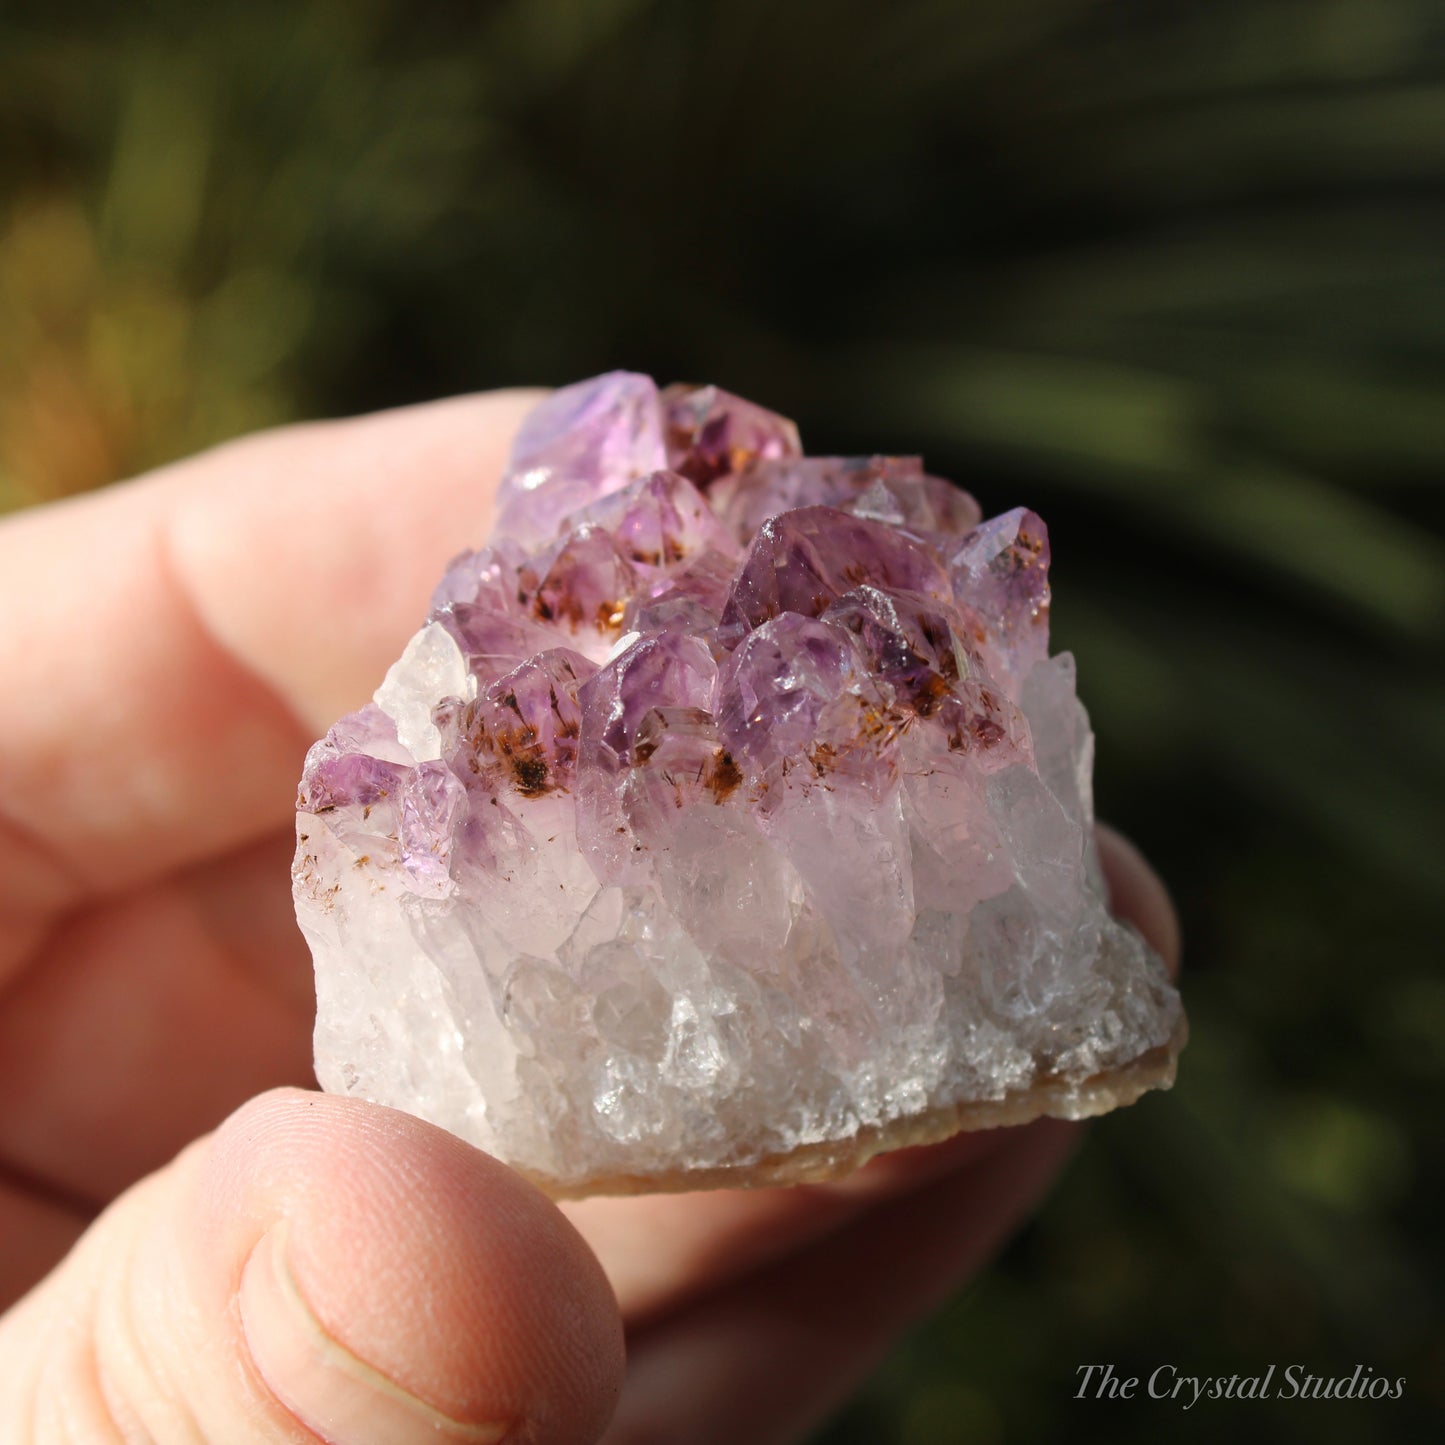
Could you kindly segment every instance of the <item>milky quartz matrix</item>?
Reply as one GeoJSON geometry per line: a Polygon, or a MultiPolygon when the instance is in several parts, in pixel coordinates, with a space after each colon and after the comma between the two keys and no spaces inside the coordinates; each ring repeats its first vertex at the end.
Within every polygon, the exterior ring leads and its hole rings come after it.
{"type": "Polygon", "coordinates": [[[615,373],[556,392],[529,416],[516,440],[489,544],[449,565],[426,618],[367,706],[338,722],[308,754],[298,802],[297,912],[317,963],[317,1072],[323,1087],[407,1109],[483,1147],[558,1195],[826,1178],[885,1148],[1035,1116],[1095,1114],[1171,1081],[1185,1020],[1159,958],[1106,912],[1092,840],[1091,738],[1069,655],[1047,655],[1049,541],[1040,518],[1020,508],[983,522],[973,499],[908,458],[805,458],[792,423],[714,387],[657,387],[643,375],[615,373]]]}

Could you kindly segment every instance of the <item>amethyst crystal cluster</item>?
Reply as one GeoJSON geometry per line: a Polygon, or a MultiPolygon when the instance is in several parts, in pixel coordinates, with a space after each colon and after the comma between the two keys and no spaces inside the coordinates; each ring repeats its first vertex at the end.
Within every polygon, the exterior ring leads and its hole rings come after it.
{"type": "Polygon", "coordinates": [[[557,392],[533,412],[516,440],[490,545],[455,559],[439,584],[429,616],[366,707],[338,722],[308,755],[299,800],[295,901],[318,968],[317,1071],[323,1086],[409,1109],[473,1141],[560,1194],[821,1177],[889,1147],[1037,1115],[1097,1113],[1170,1081],[1185,1029],[1179,999],[1147,945],[1106,913],[1092,847],[1091,739],[1068,655],[1047,655],[1049,541],[1040,518],[1021,508],[984,522],[973,499],[907,458],[805,458],[792,423],[713,387],[657,389],[647,377],[619,372],[557,392]]]}

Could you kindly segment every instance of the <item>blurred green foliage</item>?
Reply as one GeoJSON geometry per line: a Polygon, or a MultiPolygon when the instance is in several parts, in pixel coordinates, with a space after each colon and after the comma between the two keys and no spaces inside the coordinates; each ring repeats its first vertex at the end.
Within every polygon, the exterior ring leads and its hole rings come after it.
{"type": "Polygon", "coordinates": [[[0,509],[89,488],[253,426],[501,383],[558,382],[618,365],[719,382],[795,414],[814,450],[919,450],[995,510],[1026,501],[1050,519],[1056,558],[1056,643],[1075,650],[1098,731],[1100,805],[1155,854],[1182,907],[1194,1035],[1176,1090],[1104,1121],[1048,1208],[981,1285],[907,1343],[823,1438],[829,1445],[1108,1439],[1408,1440],[1445,1404],[1440,1230],[1445,1023],[1439,900],[1445,833],[1445,10],[1425,0],[572,0],[100,4],[0,8],[0,509]],[[1255,1373],[1271,1360],[1347,1376],[1359,1362],[1410,1382],[1400,1405],[1216,1404],[1191,1410],[1074,1401],[1077,1364],[1255,1373]]]}

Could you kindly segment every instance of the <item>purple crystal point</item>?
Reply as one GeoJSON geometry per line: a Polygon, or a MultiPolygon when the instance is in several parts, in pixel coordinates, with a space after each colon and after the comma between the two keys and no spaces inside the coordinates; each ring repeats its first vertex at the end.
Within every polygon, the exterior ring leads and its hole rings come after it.
{"type": "Polygon", "coordinates": [[[735,561],[718,551],[707,551],[632,599],[623,622],[623,632],[684,631],[715,637],[735,573],[735,561]]]}
{"type": "Polygon", "coordinates": [[[674,385],[662,392],[668,465],[703,488],[722,476],[740,472],[756,462],[801,456],[802,450],[797,430],[793,422],[713,386],[693,387],[674,385]]]}
{"type": "Polygon", "coordinates": [[[988,671],[969,634],[977,632],[961,607],[908,591],[890,593],[865,585],[841,597],[823,615],[852,634],[870,672],[889,688],[896,705],[942,738],[950,752],[978,752],[988,769],[1031,758],[1031,742],[1026,719],[988,671]]]}
{"type": "Polygon", "coordinates": [[[645,635],[630,643],[583,687],[580,694],[581,716],[577,821],[579,843],[591,857],[600,878],[611,883],[645,876],[649,863],[627,817],[623,796],[629,772],[648,763],[650,754],[640,740],[644,723],[655,711],[712,713],[717,680],[717,664],[706,640],[691,634],[663,634],[645,635]]]}
{"type": "Polygon", "coordinates": [[[499,522],[488,546],[455,558],[437,587],[428,617],[367,705],[339,722],[308,753],[298,798],[297,911],[318,963],[317,1069],[324,1086],[411,1109],[465,1136],[558,1193],[790,1180],[860,1162],[870,1149],[943,1136],[959,1127],[1101,1111],[1169,1080],[1185,1026],[1161,962],[1107,913],[1092,848],[1091,739],[1069,657],[1048,657],[1049,543],[1041,520],[1021,508],[984,522],[973,499],[907,457],[805,458],[792,422],[711,386],[657,389],[646,376],[615,373],[556,392],[524,423],[498,496],[499,522]]]}
{"type": "Polygon", "coordinates": [[[527,553],[510,541],[501,541],[496,544],[462,553],[451,561],[432,595],[432,616],[445,607],[459,603],[482,606],[494,611],[506,611],[511,607],[516,590],[516,578],[519,567],[526,561],[527,553]]]}
{"type": "Polygon", "coordinates": [[[499,677],[532,656],[556,643],[556,634],[527,617],[515,615],[512,611],[492,610],[481,604],[456,603],[437,613],[437,621],[450,633],[464,655],[470,672],[484,683],[499,677]]]}
{"type": "Polygon", "coordinates": [[[605,650],[619,634],[626,602],[637,586],[637,571],[622,553],[616,538],[605,529],[591,524],[584,524],[518,570],[518,604],[538,622],[554,626],[584,650],[605,650]]]}
{"type": "Polygon", "coordinates": [[[944,600],[954,596],[948,574],[936,555],[898,529],[826,506],[798,508],[769,519],[755,538],[735,582],[722,618],[724,626],[755,627],[785,611],[816,617],[845,592],[868,581],[892,590],[919,592],[944,600]]]}
{"type": "MultiPolygon", "coordinates": [[[[399,741],[394,720],[373,701],[339,720],[313,750],[318,767],[325,758],[352,758],[368,761],[383,760],[408,766],[413,762],[410,753],[399,741]]],[[[306,775],[311,776],[310,758],[306,775]]]]}
{"type": "Polygon", "coordinates": [[[305,811],[320,815],[340,809],[365,812],[394,798],[408,774],[407,767],[358,752],[334,753],[330,756],[316,756],[313,749],[313,756],[309,757],[298,800],[299,806],[305,811]]]}
{"type": "Polygon", "coordinates": [[[674,471],[658,471],[585,508],[577,520],[602,528],[613,537],[621,554],[647,577],[671,573],[709,551],[727,559],[735,559],[740,549],[718,520],[708,502],[690,481],[674,471]]]}
{"type": "Polygon", "coordinates": [[[573,787],[581,723],[580,687],[597,671],[596,664],[571,649],[555,647],[531,657],[499,679],[465,711],[460,726],[460,752],[448,760],[461,776],[474,775],[486,788],[512,791],[527,799],[573,787]]]}
{"type": "Polygon", "coordinates": [[[572,511],[668,464],[663,439],[663,417],[657,388],[648,376],[616,371],[557,391],[531,413],[516,436],[506,475],[498,492],[498,519],[494,534],[531,545],[548,540],[572,511]]]}
{"type": "Polygon", "coordinates": [[[836,458],[802,457],[759,463],[714,485],[708,495],[719,516],[743,543],[750,542],[770,516],[803,507],[829,506],[900,527],[929,540],[962,537],[982,516],[974,499],[961,489],[924,473],[920,459],[909,457],[836,458]]]}
{"type": "Polygon", "coordinates": [[[712,714],[699,707],[654,707],[644,715],[633,744],[631,772],[623,796],[632,836],[653,852],[667,843],[677,813],[709,804],[722,805],[732,797],[743,780],[742,771],[720,739],[712,714]]]}
{"type": "Polygon", "coordinates": [[[1041,518],[1026,508],[1018,508],[983,523],[968,534],[951,559],[954,588],[959,597],[967,597],[988,630],[983,647],[1001,679],[1007,679],[1017,689],[1034,665],[1048,657],[1049,568],[1050,554],[1047,530],[1041,518]]]}
{"type": "Polygon", "coordinates": [[[555,644],[556,639],[526,604],[520,585],[520,570],[527,563],[525,554],[508,542],[454,558],[434,592],[430,618],[445,629],[461,651],[469,671],[484,683],[495,679],[535,653],[555,644]]]}
{"type": "Polygon", "coordinates": [[[722,738],[752,776],[783,771],[783,764],[804,767],[822,731],[824,712],[847,692],[862,689],[882,703],[847,632],[832,623],[787,611],[750,632],[731,654],[720,677],[718,711],[722,738]]]}
{"type": "Polygon", "coordinates": [[[846,509],[857,515],[888,523],[930,540],[939,548],[945,547],[948,539],[962,535],[978,523],[982,515],[976,501],[965,491],[919,470],[916,474],[884,466],[869,482],[867,487],[846,503],[846,509]]]}
{"type": "MultiPolygon", "coordinates": [[[[319,833],[323,830],[356,856],[396,861],[399,857],[397,845],[398,809],[410,766],[379,758],[362,751],[341,750],[357,745],[344,736],[350,730],[339,724],[309,751],[297,802],[298,818],[314,818],[319,833]]],[[[307,845],[313,840],[306,827],[298,827],[298,861],[317,856],[307,845]]]]}
{"type": "Polygon", "coordinates": [[[441,760],[421,763],[406,780],[402,790],[398,834],[402,865],[412,890],[424,897],[444,898],[452,891],[451,858],[453,832],[466,806],[466,791],[461,781],[441,760]]]}

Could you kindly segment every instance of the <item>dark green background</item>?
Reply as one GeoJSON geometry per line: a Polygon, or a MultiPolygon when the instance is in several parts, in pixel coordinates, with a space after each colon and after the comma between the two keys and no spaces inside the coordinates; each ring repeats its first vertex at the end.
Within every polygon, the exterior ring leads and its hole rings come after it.
{"type": "Polygon", "coordinates": [[[1102,1122],[1050,1205],[984,1281],[903,1346],[823,1440],[898,1445],[961,1441],[1423,1439],[1445,1402],[1440,1230],[1445,1001],[1440,942],[1445,778],[1445,6],[1425,0],[697,0],[516,0],[512,3],[152,3],[0,6],[0,508],[90,487],[252,426],[506,383],[563,381],[617,366],[721,383],[795,415],[812,450],[919,450],[993,510],[1032,504],[1054,532],[1056,645],[1075,649],[1099,736],[1099,806],[1158,859],[1183,912],[1192,1041],[1176,1089],[1102,1122]],[[1256,1373],[1271,1361],[1342,1375],[1361,1363],[1409,1381],[1402,1404],[1099,1405],[1072,1400],[1077,1364],[1109,1360],[1125,1372],[1256,1373]]]}

